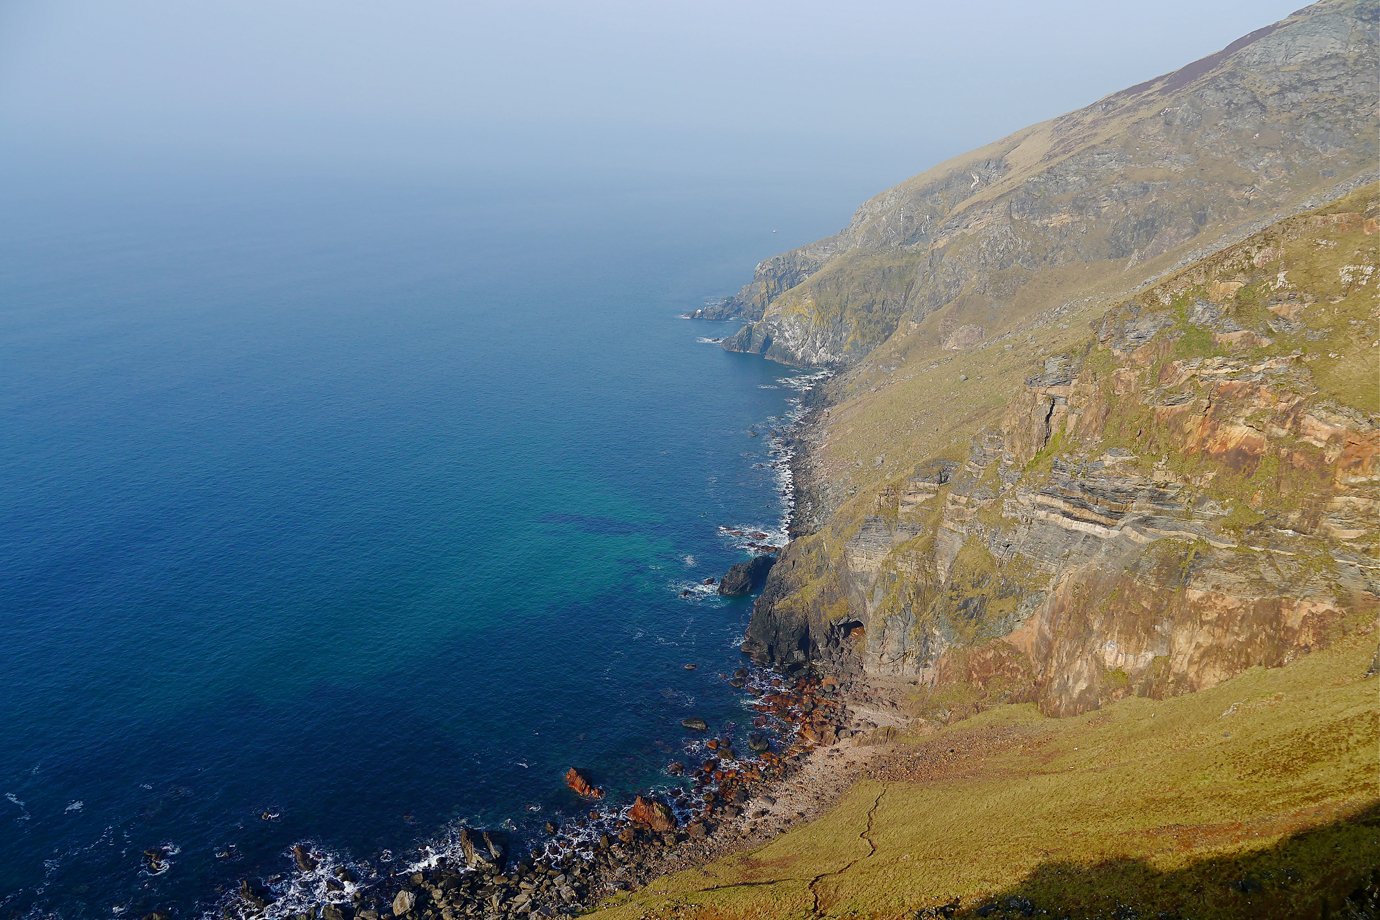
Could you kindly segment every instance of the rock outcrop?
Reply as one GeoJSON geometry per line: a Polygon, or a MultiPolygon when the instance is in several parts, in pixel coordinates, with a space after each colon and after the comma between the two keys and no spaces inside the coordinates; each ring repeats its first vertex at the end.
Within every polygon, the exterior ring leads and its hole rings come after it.
{"type": "Polygon", "coordinates": [[[575,768],[571,767],[565,775],[565,785],[582,798],[593,799],[603,798],[604,794],[603,790],[594,785],[575,768]]]}
{"type": "Polygon", "coordinates": [[[744,596],[761,589],[775,560],[774,556],[765,554],[755,556],[747,561],[732,565],[719,584],[718,593],[723,596],[734,597],[744,596]]]}

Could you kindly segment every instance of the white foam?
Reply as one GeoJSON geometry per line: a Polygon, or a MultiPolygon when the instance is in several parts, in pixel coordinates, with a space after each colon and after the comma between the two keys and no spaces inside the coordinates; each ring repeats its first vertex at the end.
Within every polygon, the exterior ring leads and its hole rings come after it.
{"type": "MultiPolygon", "coordinates": [[[[366,864],[356,863],[329,851],[319,849],[306,840],[294,845],[306,847],[315,863],[312,869],[304,872],[294,867],[294,871],[271,880],[267,886],[272,899],[266,909],[260,910],[243,902],[236,893],[232,893],[220,904],[203,915],[202,920],[218,920],[223,917],[232,920],[282,920],[296,913],[313,913],[324,904],[351,904],[356,894],[368,889],[379,881],[379,875],[366,864]],[[337,871],[347,869],[348,881],[338,878],[337,871]]],[[[282,854],[285,860],[292,860],[292,851],[291,847],[282,854]]]]}
{"type": "Polygon", "coordinates": [[[19,817],[15,819],[18,822],[27,821],[31,820],[32,816],[27,810],[25,802],[21,800],[14,793],[5,793],[4,798],[20,809],[21,813],[19,817]]]}
{"type": "MultiPolygon", "coordinates": [[[[461,830],[469,830],[474,833],[468,821],[463,820],[446,827],[439,837],[419,847],[419,856],[402,870],[404,874],[434,869],[443,866],[448,866],[462,871],[468,869],[464,856],[461,830]]],[[[483,846],[480,841],[474,840],[475,846],[483,846]]]]}
{"type": "Polygon", "coordinates": [[[672,582],[670,587],[684,600],[701,600],[718,596],[718,584],[705,584],[700,581],[693,582],[672,582]]]}

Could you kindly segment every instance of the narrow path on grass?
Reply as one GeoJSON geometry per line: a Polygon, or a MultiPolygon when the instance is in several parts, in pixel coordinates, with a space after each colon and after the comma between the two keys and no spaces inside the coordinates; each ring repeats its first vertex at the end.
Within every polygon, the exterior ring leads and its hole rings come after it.
{"type": "Polygon", "coordinates": [[[859,838],[868,844],[869,852],[849,862],[840,869],[815,876],[808,885],[812,900],[811,917],[824,916],[820,893],[817,886],[825,879],[841,876],[861,862],[875,855],[877,848],[872,836],[875,816],[883,798],[891,787],[889,783],[883,785],[867,813],[866,826],[859,834],[859,838]]]}

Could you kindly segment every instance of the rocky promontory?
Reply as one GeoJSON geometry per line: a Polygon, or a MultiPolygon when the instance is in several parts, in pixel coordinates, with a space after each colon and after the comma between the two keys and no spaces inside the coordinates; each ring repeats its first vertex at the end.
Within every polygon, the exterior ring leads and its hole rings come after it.
{"type": "Polygon", "coordinates": [[[734,597],[745,596],[761,589],[771,568],[775,561],[774,555],[760,554],[744,562],[733,565],[719,583],[718,592],[721,596],[734,597]]]}

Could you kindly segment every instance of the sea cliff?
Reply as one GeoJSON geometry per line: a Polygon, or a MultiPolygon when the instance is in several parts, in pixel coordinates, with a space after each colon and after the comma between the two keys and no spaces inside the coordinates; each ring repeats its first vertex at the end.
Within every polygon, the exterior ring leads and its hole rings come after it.
{"type": "Polygon", "coordinates": [[[793,536],[767,577],[742,648],[759,662],[792,674],[829,675],[861,695],[884,688],[901,700],[905,719],[829,814],[761,848],[656,882],[599,915],[621,918],[1120,916],[1375,916],[1380,906],[1375,696],[1380,598],[1380,119],[1376,64],[1380,3],[1324,0],[1194,63],[940,165],[869,200],[838,235],[761,262],[747,286],[701,315],[746,321],[723,347],[832,371],[797,437],[793,536]]]}

